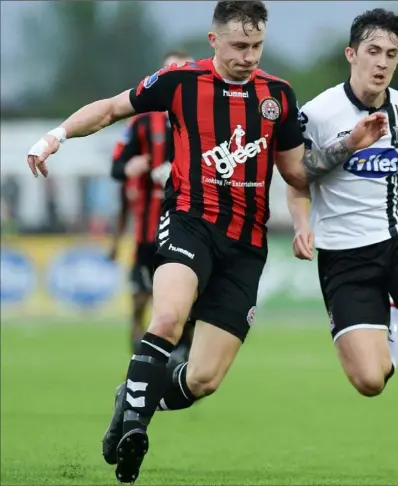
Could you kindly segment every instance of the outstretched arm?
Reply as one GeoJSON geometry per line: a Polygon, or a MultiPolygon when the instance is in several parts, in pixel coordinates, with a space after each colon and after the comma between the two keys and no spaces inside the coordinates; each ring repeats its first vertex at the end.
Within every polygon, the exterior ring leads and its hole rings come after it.
{"type": "Polygon", "coordinates": [[[130,101],[130,90],[127,90],[122,93],[112,98],[96,101],[83,107],[73,114],[60,125],[64,128],[66,138],[83,137],[94,133],[118,121],[135,114],[133,107],[130,101]]]}
{"type": "Polygon", "coordinates": [[[35,177],[38,177],[38,170],[46,177],[48,172],[45,162],[48,157],[58,151],[60,144],[68,138],[83,137],[95,133],[117,121],[135,114],[133,107],[130,100],[130,90],[128,90],[112,98],[96,101],[83,107],[74,113],[59,126],[49,132],[35,144],[30,149],[28,155],[28,164],[35,177]]]}

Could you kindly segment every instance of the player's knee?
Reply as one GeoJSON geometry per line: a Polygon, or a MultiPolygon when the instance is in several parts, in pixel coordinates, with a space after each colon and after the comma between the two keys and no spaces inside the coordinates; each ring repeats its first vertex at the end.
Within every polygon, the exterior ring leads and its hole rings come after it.
{"type": "Polygon", "coordinates": [[[153,315],[148,331],[167,340],[176,344],[180,337],[182,331],[182,327],[180,324],[180,320],[177,312],[172,310],[168,311],[165,311],[155,315],[153,315]]]}
{"type": "Polygon", "coordinates": [[[214,393],[218,388],[220,381],[216,374],[210,370],[207,370],[188,366],[187,375],[187,384],[192,393],[198,398],[208,396],[214,393]]]}
{"type": "Polygon", "coordinates": [[[359,373],[351,377],[351,381],[359,393],[367,397],[373,397],[377,396],[381,394],[385,386],[385,378],[382,372],[375,372],[377,371],[369,372],[364,373],[359,373]]]}

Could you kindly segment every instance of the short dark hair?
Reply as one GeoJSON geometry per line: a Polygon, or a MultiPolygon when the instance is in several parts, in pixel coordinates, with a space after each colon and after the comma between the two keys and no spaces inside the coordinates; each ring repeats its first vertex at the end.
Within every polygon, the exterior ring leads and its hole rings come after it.
{"type": "Polygon", "coordinates": [[[398,36],[398,17],[394,12],[379,8],[375,8],[377,9],[369,10],[358,16],[354,20],[351,27],[349,46],[355,48],[357,48],[361,42],[367,39],[369,35],[377,29],[380,29],[394,34],[398,36]]]}
{"type": "Polygon", "coordinates": [[[260,30],[260,23],[266,23],[268,19],[268,12],[263,1],[257,0],[229,1],[226,1],[218,1],[213,14],[213,24],[218,25],[224,25],[231,21],[235,21],[242,22],[244,30],[247,25],[251,24],[258,30],[260,30]]]}
{"type": "Polygon", "coordinates": [[[163,55],[163,61],[170,57],[175,57],[179,59],[184,59],[189,58],[191,57],[187,51],[181,48],[182,49],[174,49],[167,52],[163,55]]]}

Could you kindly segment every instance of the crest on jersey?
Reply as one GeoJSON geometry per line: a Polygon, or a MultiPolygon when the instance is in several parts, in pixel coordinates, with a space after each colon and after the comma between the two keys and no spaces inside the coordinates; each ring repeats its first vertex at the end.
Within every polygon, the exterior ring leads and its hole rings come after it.
{"type": "Polygon", "coordinates": [[[259,110],[264,119],[272,121],[276,121],[280,116],[281,114],[281,110],[279,102],[274,98],[266,98],[261,101],[259,106],[259,110]]]}
{"type": "Polygon", "coordinates": [[[256,306],[252,306],[249,310],[247,317],[247,321],[250,327],[252,323],[253,323],[255,315],[256,310],[256,306]]]}
{"type": "Polygon", "coordinates": [[[165,66],[160,69],[152,75],[148,76],[144,79],[143,86],[147,89],[154,85],[158,80],[159,79],[159,75],[163,74],[164,72],[174,68],[178,66],[175,64],[171,64],[166,66],[165,66]]]}
{"type": "Polygon", "coordinates": [[[144,87],[147,89],[154,85],[158,79],[159,77],[159,71],[158,71],[150,76],[147,76],[144,80],[144,87]]]}
{"type": "Polygon", "coordinates": [[[385,178],[398,172],[398,154],[396,149],[391,147],[387,148],[375,147],[372,147],[356,152],[349,160],[344,163],[344,169],[356,176],[364,178],[385,178]]]}

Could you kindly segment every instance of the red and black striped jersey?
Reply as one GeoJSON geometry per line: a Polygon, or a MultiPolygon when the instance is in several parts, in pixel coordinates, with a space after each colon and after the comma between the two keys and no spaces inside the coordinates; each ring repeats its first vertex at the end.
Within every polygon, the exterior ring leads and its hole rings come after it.
{"type": "Polygon", "coordinates": [[[168,208],[186,212],[195,217],[201,217],[213,224],[228,237],[261,248],[266,244],[266,223],[269,218],[269,191],[272,177],[275,152],[292,149],[304,143],[298,120],[298,110],[295,96],[289,83],[257,69],[246,83],[239,84],[222,79],[215,69],[212,58],[186,64],[181,67],[169,66],[144,79],[136,89],[131,90],[130,99],[133,107],[137,113],[153,111],[168,111],[173,133],[175,154],[172,165],[172,174],[167,186],[165,204],[168,208]]]}
{"type": "Polygon", "coordinates": [[[129,192],[136,191],[136,197],[131,206],[136,217],[135,230],[136,243],[151,243],[155,241],[164,195],[164,190],[160,184],[153,182],[151,175],[151,170],[156,168],[173,158],[173,148],[170,124],[167,113],[152,112],[135,116],[129,122],[122,140],[118,141],[114,149],[111,176],[118,180],[123,181],[126,197],[129,202],[129,192]],[[128,161],[135,155],[150,154],[150,170],[137,178],[126,180],[124,169],[128,161]]]}

